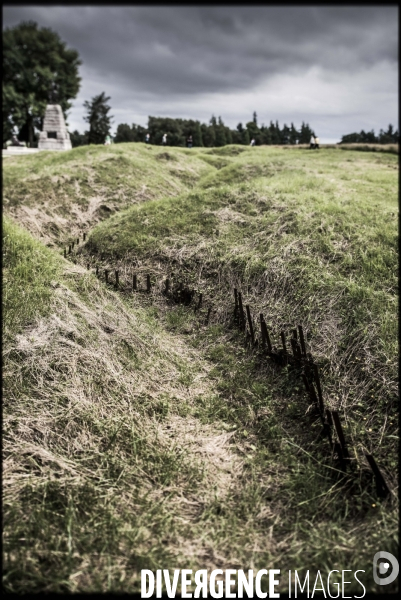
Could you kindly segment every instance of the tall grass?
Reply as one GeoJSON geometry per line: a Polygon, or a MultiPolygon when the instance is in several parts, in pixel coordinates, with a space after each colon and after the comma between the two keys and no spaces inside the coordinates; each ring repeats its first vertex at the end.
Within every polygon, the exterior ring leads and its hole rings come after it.
{"type": "Polygon", "coordinates": [[[140,568],[265,568],[270,564],[282,569],[366,569],[362,579],[368,591],[378,591],[371,576],[371,558],[381,548],[396,554],[397,496],[397,313],[397,163],[394,155],[327,149],[315,153],[300,149],[227,147],[213,150],[149,149],[140,144],[126,144],[112,149],[91,147],[56,156],[17,157],[5,165],[5,210],[33,229],[32,211],[44,239],[58,248],[58,255],[7,220],[3,228],[5,321],[4,350],[4,584],[7,591],[138,591],[140,568]],[[324,397],[328,407],[338,409],[362,476],[350,482],[335,476],[328,446],[319,436],[320,429],[295,374],[268,364],[247,348],[232,322],[233,286],[240,288],[255,317],[263,312],[276,345],[281,331],[302,322],[309,348],[321,367],[324,397]],[[160,292],[167,274],[173,282],[183,281],[204,294],[203,312],[169,304],[160,292]],[[378,501],[364,458],[366,451],[374,453],[389,483],[392,503],[378,501]],[[77,266],[60,258],[61,248],[84,224],[99,223],[74,256],[77,266]],[[113,291],[93,276],[95,266],[120,269],[121,292],[113,291]],[[135,272],[142,285],[147,272],[159,283],[149,295],[128,291],[135,272]],[[99,204],[114,208],[101,216],[86,210],[95,195],[99,204]],[[79,192],[85,216],[78,227],[76,212],[79,192]],[[63,219],[57,231],[48,228],[60,211],[63,219]],[[209,326],[203,324],[209,306],[213,308],[209,326]]]}

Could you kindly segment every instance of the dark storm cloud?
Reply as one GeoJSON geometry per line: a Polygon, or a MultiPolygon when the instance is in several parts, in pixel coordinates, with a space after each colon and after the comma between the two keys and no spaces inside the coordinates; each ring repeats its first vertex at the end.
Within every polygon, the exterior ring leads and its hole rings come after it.
{"type": "Polygon", "coordinates": [[[96,7],[74,6],[4,7],[4,24],[14,24],[25,18],[32,18],[40,24],[52,27],[72,46],[78,50],[86,66],[96,73],[122,81],[131,80],[133,85],[150,93],[184,94],[240,90],[251,86],[259,79],[285,72],[301,72],[313,65],[337,72],[347,72],[382,61],[396,62],[397,58],[397,7],[362,6],[354,7],[273,7],[269,6],[237,7],[100,6],[96,7]]]}
{"type": "Polygon", "coordinates": [[[23,20],[35,20],[40,27],[51,27],[71,47],[77,49],[83,62],[81,69],[82,86],[69,115],[70,128],[85,129],[83,102],[104,90],[110,97],[115,125],[122,122],[146,124],[148,115],[168,116],[209,120],[212,113],[223,116],[225,123],[233,127],[240,121],[247,122],[255,109],[262,123],[272,119],[299,124],[303,120],[317,125],[321,136],[331,141],[350,131],[383,127],[392,121],[397,127],[398,51],[398,6],[165,6],[9,6],[3,7],[3,27],[16,25],[23,20]]]}

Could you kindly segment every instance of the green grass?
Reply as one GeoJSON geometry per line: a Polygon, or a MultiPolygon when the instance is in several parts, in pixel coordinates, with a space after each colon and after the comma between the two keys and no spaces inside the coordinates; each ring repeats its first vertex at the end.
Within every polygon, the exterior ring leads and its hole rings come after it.
{"type": "Polygon", "coordinates": [[[50,311],[50,301],[52,294],[52,283],[56,283],[60,270],[60,262],[57,256],[34,239],[24,230],[6,216],[3,221],[3,334],[13,338],[22,327],[30,323],[39,316],[45,316],[50,311]]]}
{"type": "MultiPolygon", "coordinates": [[[[64,177],[65,207],[77,201],[75,180],[90,172],[82,201],[98,194],[106,204],[113,198],[113,213],[104,214],[74,257],[77,267],[60,258],[61,245],[74,230],[76,217],[64,210],[65,223],[55,235],[46,229],[47,240],[59,247],[58,256],[7,220],[4,228],[4,270],[5,323],[4,494],[4,587],[9,591],[138,591],[140,568],[275,568],[296,570],[366,569],[362,580],[368,591],[378,591],[371,577],[371,561],[377,550],[397,551],[397,263],[397,156],[331,149],[313,153],[299,149],[229,147],[212,149],[147,149],[141,144],[125,144],[108,148],[81,148],[68,153],[9,159],[4,169],[6,210],[17,219],[45,202],[51,218],[58,212],[51,177],[64,177]],[[339,410],[358,475],[350,480],[337,477],[326,440],[319,439],[320,423],[309,410],[302,384],[294,371],[275,367],[245,346],[243,337],[232,324],[233,286],[241,288],[255,318],[263,311],[275,345],[279,345],[279,331],[303,323],[309,349],[320,365],[325,403],[339,410]],[[168,275],[173,282],[183,281],[204,294],[201,314],[189,307],[169,305],[157,290],[151,295],[113,292],[92,275],[95,265],[120,271],[120,280],[127,288],[135,271],[142,287],[148,272],[159,286],[168,275]],[[372,451],[384,472],[392,491],[392,503],[378,501],[363,454],[372,451]],[[213,308],[209,327],[203,325],[209,306],[213,308]],[[134,198],[145,184],[149,193],[134,198]],[[125,195],[115,199],[119,184],[125,195]]],[[[39,209],[35,218],[45,224],[47,218],[39,209]]]]}

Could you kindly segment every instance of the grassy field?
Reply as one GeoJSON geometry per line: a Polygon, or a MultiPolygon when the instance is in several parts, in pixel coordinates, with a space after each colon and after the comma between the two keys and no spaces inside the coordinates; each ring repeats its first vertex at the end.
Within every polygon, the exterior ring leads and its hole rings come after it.
{"type": "MultiPolygon", "coordinates": [[[[110,147],[81,147],[70,152],[8,158],[3,168],[4,219],[3,224],[3,544],[4,586],[7,591],[63,592],[138,591],[140,568],[241,569],[321,570],[365,569],[362,581],[368,591],[379,591],[371,576],[373,555],[381,549],[397,554],[398,538],[398,386],[398,294],[397,283],[398,157],[393,154],[329,148],[311,152],[303,149],[228,146],[214,149],[162,149],[141,144],[123,144],[110,147]],[[276,346],[281,332],[303,324],[308,348],[320,366],[325,404],[340,413],[356,476],[340,478],[300,380],[290,369],[279,368],[249,348],[233,322],[234,286],[241,290],[256,319],[262,311],[276,346]],[[165,278],[185,283],[203,294],[203,309],[169,303],[161,292],[165,278]],[[392,494],[386,500],[378,500],[364,454],[372,453],[382,469],[392,494]],[[141,288],[148,273],[155,285],[151,294],[131,292],[132,274],[137,274],[141,288]],[[70,260],[62,259],[62,250],[86,230],[87,242],[76,247],[70,260]],[[120,271],[120,290],[104,284],[103,269],[120,271]],[[100,266],[101,281],[93,272],[100,266]],[[204,316],[212,310],[208,326],[204,316]]],[[[347,588],[360,596],[361,586],[347,588]]],[[[285,593],[287,576],[278,590],[285,593]]]]}

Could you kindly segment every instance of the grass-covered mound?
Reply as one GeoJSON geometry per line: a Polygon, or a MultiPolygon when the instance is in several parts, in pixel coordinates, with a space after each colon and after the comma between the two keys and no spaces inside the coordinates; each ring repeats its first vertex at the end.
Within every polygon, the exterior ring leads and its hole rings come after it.
{"type": "Polygon", "coordinates": [[[397,394],[397,178],[395,157],[357,154],[351,158],[334,150],[303,155],[298,152],[268,151],[260,149],[254,153],[244,152],[232,164],[204,177],[195,190],[175,198],[158,199],[124,211],[95,228],[90,237],[86,252],[99,256],[104,253],[109,264],[140,264],[140,270],[153,272],[160,278],[174,271],[182,273],[189,283],[209,297],[217,310],[215,322],[227,322],[232,312],[234,286],[241,288],[255,313],[263,312],[277,340],[281,329],[304,324],[312,353],[323,367],[328,406],[343,409],[353,439],[359,449],[358,461],[366,449],[379,456],[392,472],[395,467],[395,441],[397,394]],[[258,173],[258,178],[250,175],[245,183],[237,183],[245,173],[258,173]],[[233,178],[231,186],[227,181],[228,174],[233,178]]]}
{"type": "MultiPolygon", "coordinates": [[[[18,316],[4,321],[4,511],[5,587],[14,591],[138,591],[140,568],[276,568],[297,570],[366,569],[362,582],[372,592],[371,560],[378,548],[396,553],[396,467],[397,250],[396,245],[397,157],[356,152],[284,150],[278,148],[148,149],[137,143],[112,148],[86,148],[56,156],[43,154],[36,164],[38,187],[30,185],[29,199],[20,194],[36,157],[9,159],[5,169],[6,211],[16,216],[33,213],[41,228],[46,219],[42,198],[53,216],[59,199],[41,187],[48,170],[59,169],[74,187],[81,168],[92,166],[91,195],[102,180],[104,198],[111,198],[118,184],[150,186],[150,197],[116,203],[119,213],[106,215],[74,258],[86,268],[67,262],[49,250],[7,220],[4,228],[4,307],[18,316]],[[320,423],[311,417],[302,383],[291,372],[275,367],[244,347],[242,335],[232,326],[233,286],[240,287],[256,318],[262,311],[277,345],[279,330],[303,323],[309,349],[321,366],[325,404],[339,410],[354,463],[360,464],[362,476],[349,482],[336,476],[327,441],[320,438],[320,423]],[[150,295],[127,292],[135,272],[142,283],[148,272],[160,283],[173,272],[173,281],[184,280],[204,294],[204,313],[200,316],[190,307],[170,305],[156,289],[150,295]],[[364,452],[372,452],[386,475],[394,503],[379,502],[366,472],[364,452]],[[92,275],[96,265],[120,270],[122,294],[112,290],[92,275]],[[137,180],[116,166],[113,179],[103,178],[103,165],[118,151],[137,172],[137,180]],[[69,158],[79,151],[82,158],[69,170],[69,158]],[[215,310],[206,328],[204,316],[210,305],[215,310]],[[185,174],[180,178],[167,170],[173,165],[185,174]]],[[[45,239],[54,243],[67,241],[75,216],[66,210],[64,224],[56,234],[48,229],[45,239]]],[[[76,206],[77,197],[65,195],[65,206],[76,206]]]]}
{"type": "Polygon", "coordinates": [[[68,152],[42,152],[29,156],[17,156],[7,159],[3,175],[3,201],[6,211],[38,238],[49,244],[65,242],[68,235],[72,240],[90,227],[122,208],[158,197],[173,196],[192,187],[202,174],[210,171],[210,166],[194,153],[188,156],[183,149],[166,150],[143,144],[131,143],[111,146],[87,146],[76,148],[68,152]]]}

